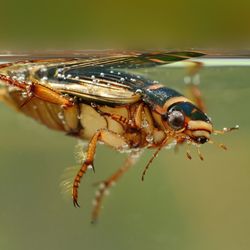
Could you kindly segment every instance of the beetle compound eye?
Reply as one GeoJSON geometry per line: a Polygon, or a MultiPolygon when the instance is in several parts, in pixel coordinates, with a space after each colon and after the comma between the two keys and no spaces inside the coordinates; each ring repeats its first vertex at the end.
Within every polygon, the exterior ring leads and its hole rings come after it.
{"type": "Polygon", "coordinates": [[[167,121],[168,123],[173,129],[178,130],[182,129],[184,126],[184,122],[185,118],[182,112],[175,110],[173,111],[169,113],[168,113],[167,117],[167,121]]]}
{"type": "Polygon", "coordinates": [[[203,144],[207,142],[209,140],[204,136],[200,136],[202,137],[198,137],[196,140],[199,144],[203,144]]]}

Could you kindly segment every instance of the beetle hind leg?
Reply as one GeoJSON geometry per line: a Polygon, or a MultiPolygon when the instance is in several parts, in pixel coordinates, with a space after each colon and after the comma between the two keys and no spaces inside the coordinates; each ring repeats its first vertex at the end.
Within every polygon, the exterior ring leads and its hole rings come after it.
{"type": "Polygon", "coordinates": [[[86,154],[86,157],[83,163],[74,180],[73,184],[72,195],[73,203],[75,207],[79,207],[78,198],[78,190],[80,183],[81,179],[86,172],[89,166],[91,166],[94,170],[93,164],[96,147],[98,141],[101,141],[110,146],[116,149],[122,149],[127,147],[128,145],[125,139],[121,136],[109,130],[105,129],[99,129],[94,135],[90,141],[88,147],[86,154]]]}
{"type": "Polygon", "coordinates": [[[93,207],[94,205],[92,212],[92,223],[96,222],[97,219],[99,215],[104,197],[108,194],[109,189],[121,178],[124,174],[125,173],[134,165],[136,160],[139,156],[139,152],[134,152],[130,153],[125,162],[124,161],[124,165],[120,168],[112,175],[106,180],[100,183],[99,186],[98,191],[97,189],[96,195],[93,201],[93,207]]]}

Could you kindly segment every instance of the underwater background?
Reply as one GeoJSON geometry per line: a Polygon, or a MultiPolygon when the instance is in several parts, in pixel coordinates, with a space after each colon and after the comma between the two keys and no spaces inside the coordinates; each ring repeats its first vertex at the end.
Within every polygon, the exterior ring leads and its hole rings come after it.
{"type": "MultiPolygon", "coordinates": [[[[240,129],[229,134],[213,136],[215,141],[226,143],[228,150],[224,151],[214,145],[202,145],[201,150],[205,160],[201,162],[193,146],[192,152],[193,160],[187,160],[184,147],[180,147],[179,152],[175,153],[173,149],[164,149],[154,161],[143,183],[140,178],[144,167],[154,151],[146,150],[135,166],[112,188],[109,196],[105,199],[98,223],[91,225],[90,220],[91,208],[96,188],[93,184],[106,178],[122,165],[125,156],[103,145],[98,146],[95,161],[96,173],[89,171],[82,182],[79,197],[81,208],[77,209],[73,207],[70,196],[61,185],[62,181],[73,178],[78,168],[74,155],[77,140],[61,133],[50,130],[22,114],[18,113],[1,103],[0,108],[1,119],[0,128],[0,195],[2,199],[0,207],[0,249],[58,249],[63,250],[76,248],[97,250],[102,249],[175,249],[198,250],[225,249],[229,250],[250,248],[250,201],[249,194],[250,190],[249,147],[250,136],[249,131],[249,105],[250,89],[249,85],[250,71],[248,66],[225,66],[204,67],[200,72],[201,88],[210,116],[215,127],[219,129],[240,124],[240,129]]],[[[141,72],[146,76],[159,81],[185,94],[185,85],[183,80],[187,71],[181,67],[155,67],[141,72]]]]}

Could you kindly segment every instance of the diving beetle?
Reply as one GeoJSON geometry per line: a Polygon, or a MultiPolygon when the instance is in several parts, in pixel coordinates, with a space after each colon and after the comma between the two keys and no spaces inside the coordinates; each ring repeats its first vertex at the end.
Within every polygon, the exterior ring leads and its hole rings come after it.
{"type": "MultiPolygon", "coordinates": [[[[177,145],[185,143],[193,144],[197,149],[199,156],[203,159],[198,146],[207,142],[213,143],[210,137],[212,133],[224,133],[238,128],[237,126],[219,131],[214,129],[211,120],[204,111],[204,106],[198,86],[190,82],[189,87],[193,95],[193,101],[187,98],[175,90],[141,75],[129,73],[129,70],[159,66],[206,55],[204,53],[193,51],[161,51],[159,52],[119,52],[87,53],[78,58],[63,57],[27,60],[4,64],[0,65],[0,80],[3,87],[0,98],[21,112],[31,117],[52,129],[62,131],[69,135],[89,141],[86,156],[73,182],[72,191],[73,206],[79,207],[78,198],[78,189],[82,178],[90,166],[95,169],[93,164],[97,143],[101,142],[121,152],[128,152],[129,156],[122,167],[105,181],[101,183],[95,199],[91,220],[95,221],[98,217],[105,192],[134,164],[137,155],[143,148],[151,148],[156,150],[142,173],[142,181],[150,165],[161,149],[173,143],[177,145]]],[[[190,151],[187,151],[187,157],[191,159],[190,151]]],[[[219,146],[226,149],[225,145],[221,144],[219,146]]]]}

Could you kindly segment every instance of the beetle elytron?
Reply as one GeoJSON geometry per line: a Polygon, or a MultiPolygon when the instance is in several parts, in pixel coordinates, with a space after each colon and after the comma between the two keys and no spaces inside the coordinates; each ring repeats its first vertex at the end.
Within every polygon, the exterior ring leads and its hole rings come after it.
{"type": "MultiPolygon", "coordinates": [[[[92,214],[93,222],[97,218],[105,192],[116,181],[132,166],[139,151],[144,148],[152,148],[156,150],[143,172],[142,179],[144,179],[147,169],[160,150],[174,141],[177,144],[190,143],[196,145],[200,159],[204,159],[199,150],[199,145],[208,142],[213,143],[209,136],[213,133],[223,133],[238,128],[236,127],[219,131],[214,130],[210,118],[206,115],[198,87],[191,83],[190,88],[193,94],[193,102],[176,91],[154,81],[147,79],[142,76],[128,73],[127,69],[133,69],[157,66],[188,59],[194,57],[204,56],[203,53],[191,51],[178,51],[172,52],[138,53],[134,52],[124,53],[100,53],[73,58],[40,59],[4,64],[0,66],[0,81],[4,87],[1,93],[1,99],[10,104],[20,111],[46,125],[50,128],[63,131],[70,135],[89,141],[85,159],[73,182],[72,192],[73,204],[78,207],[78,189],[81,179],[90,165],[94,168],[93,162],[97,143],[101,141],[119,151],[126,151],[130,153],[123,167],[101,184],[97,193],[92,214]]],[[[191,159],[189,150],[186,155],[191,159]]],[[[224,144],[219,145],[225,149],[224,144]]]]}

